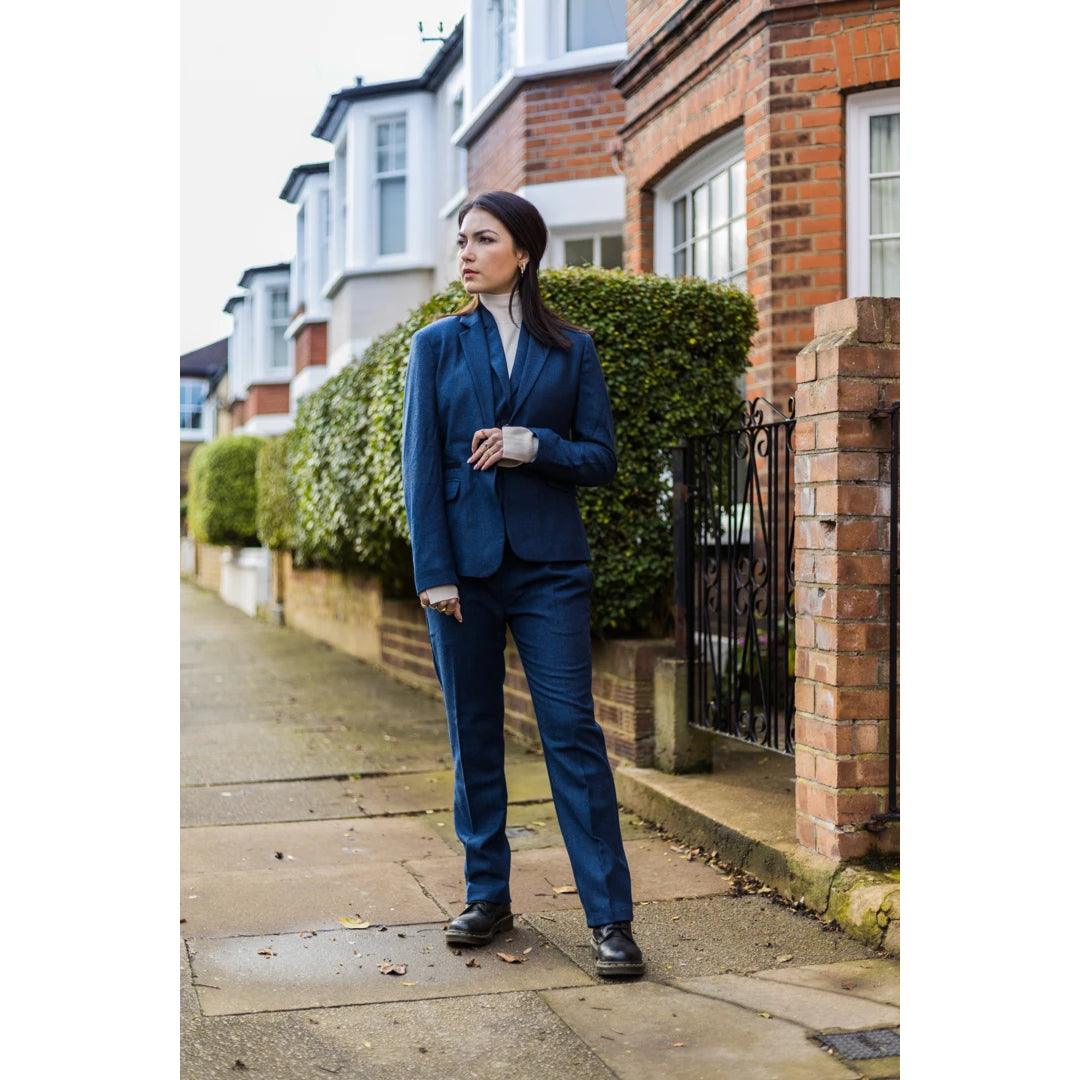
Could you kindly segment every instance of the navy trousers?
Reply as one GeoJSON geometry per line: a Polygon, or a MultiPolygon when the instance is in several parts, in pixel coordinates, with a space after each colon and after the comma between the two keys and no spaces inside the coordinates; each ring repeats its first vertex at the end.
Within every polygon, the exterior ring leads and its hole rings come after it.
{"type": "Polygon", "coordinates": [[[615,788],[603,732],[594,717],[589,609],[593,578],[587,561],[529,562],[516,556],[505,537],[501,566],[488,578],[458,576],[462,621],[425,607],[435,668],[443,692],[454,767],[454,824],[465,851],[466,902],[481,900],[510,904],[510,846],[506,836],[507,792],[504,769],[504,696],[506,626],[510,626],[530,688],[557,817],[588,926],[633,919],[630,875],[621,836],[615,788]]]}

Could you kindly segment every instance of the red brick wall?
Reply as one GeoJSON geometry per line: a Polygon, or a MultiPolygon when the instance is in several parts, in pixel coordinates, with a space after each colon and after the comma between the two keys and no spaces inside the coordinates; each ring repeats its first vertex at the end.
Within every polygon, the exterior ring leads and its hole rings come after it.
{"type": "Polygon", "coordinates": [[[624,113],[623,97],[611,87],[611,69],[597,71],[566,75],[524,84],[469,147],[468,170],[470,194],[488,190],[513,190],[525,183],[544,183],[615,175],[611,154],[624,113]]]}
{"type": "Polygon", "coordinates": [[[296,335],[294,340],[295,348],[295,371],[298,372],[307,366],[325,365],[327,361],[327,323],[323,321],[310,323],[303,326],[296,335]]]}
{"type": "Polygon", "coordinates": [[[817,308],[816,337],[799,353],[795,475],[797,512],[795,536],[796,687],[795,694],[796,834],[801,845],[833,859],[859,859],[872,851],[895,852],[899,848],[899,825],[880,827],[870,817],[887,809],[889,692],[891,427],[888,420],[867,414],[899,399],[899,300],[861,297],[817,308]]]}
{"type": "Polygon", "coordinates": [[[288,383],[281,383],[259,384],[250,385],[246,405],[246,419],[262,415],[288,413],[289,409],[290,392],[288,383]]]}
{"type": "Polygon", "coordinates": [[[635,0],[628,5],[628,59],[612,74],[615,85],[626,98],[626,121],[621,129],[627,196],[624,264],[629,270],[652,271],[653,186],[686,158],[741,122],[744,128],[747,171],[748,287],[757,304],[761,328],[755,339],[747,381],[749,395],[762,394],[782,407],[795,387],[795,353],[812,338],[813,306],[844,298],[846,277],[843,154],[843,94],[899,82],[899,0],[822,0],[814,5],[789,6],[772,0],[697,0],[651,4],[635,0]],[[678,12],[683,21],[668,22],[678,12]]]}

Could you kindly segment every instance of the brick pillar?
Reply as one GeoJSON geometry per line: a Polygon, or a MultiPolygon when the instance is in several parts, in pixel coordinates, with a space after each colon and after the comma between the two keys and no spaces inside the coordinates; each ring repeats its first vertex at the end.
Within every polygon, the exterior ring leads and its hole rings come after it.
{"type": "Polygon", "coordinates": [[[795,460],[796,508],[795,544],[796,680],[795,698],[796,832],[801,845],[833,859],[857,859],[872,851],[897,851],[899,846],[899,825],[868,830],[869,817],[886,809],[888,766],[889,533],[891,420],[869,418],[870,411],[899,400],[899,299],[853,298],[816,307],[813,339],[797,356],[795,460]]]}

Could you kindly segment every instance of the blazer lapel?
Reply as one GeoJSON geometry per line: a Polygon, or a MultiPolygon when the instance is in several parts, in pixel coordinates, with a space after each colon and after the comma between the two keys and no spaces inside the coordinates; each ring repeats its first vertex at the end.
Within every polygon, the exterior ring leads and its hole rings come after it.
{"type": "Polygon", "coordinates": [[[479,312],[475,311],[469,314],[459,317],[459,339],[480,408],[482,426],[489,427],[493,426],[494,416],[494,400],[489,372],[490,368],[489,354],[484,327],[480,320],[479,312]]]}
{"type": "Polygon", "coordinates": [[[517,383],[509,423],[511,424],[524,405],[525,399],[533,387],[551,348],[537,341],[522,325],[520,332],[519,341],[511,384],[517,383]],[[520,372],[520,381],[517,380],[520,372]]]}

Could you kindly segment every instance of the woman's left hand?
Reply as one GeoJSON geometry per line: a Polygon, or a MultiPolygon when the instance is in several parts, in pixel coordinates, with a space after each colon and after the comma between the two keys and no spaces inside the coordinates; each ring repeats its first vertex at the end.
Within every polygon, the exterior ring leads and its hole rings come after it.
{"type": "Polygon", "coordinates": [[[503,456],[503,440],[501,428],[480,429],[475,432],[472,439],[472,453],[467,462],[474,465],[474,469],[485,470],[492,465],[496,464],[503,456]]]}

